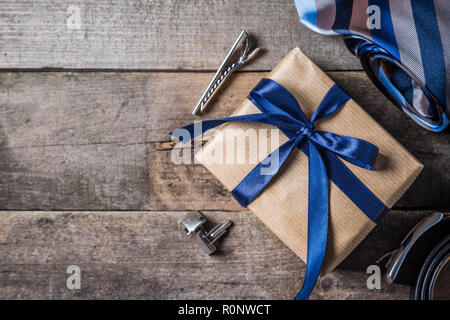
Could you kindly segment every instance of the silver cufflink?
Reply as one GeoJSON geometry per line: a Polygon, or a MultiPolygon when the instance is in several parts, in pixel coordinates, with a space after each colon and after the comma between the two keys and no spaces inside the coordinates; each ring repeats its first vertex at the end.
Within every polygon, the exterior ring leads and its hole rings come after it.
{"type": "Polygon", "coordinates": [[[214,243],[225,234],[228,228],[232,225],[232,221],[228,220],[218,225],[209,231],[206,230],[206,226],[207,220],[199,213],[190,213],[183,219],[181,223],[183,225],[185,233],[189,236],[195,236],[195,238],[202,248],[207,254],[211,254],[216,251],[217,247],[214,243]]]}

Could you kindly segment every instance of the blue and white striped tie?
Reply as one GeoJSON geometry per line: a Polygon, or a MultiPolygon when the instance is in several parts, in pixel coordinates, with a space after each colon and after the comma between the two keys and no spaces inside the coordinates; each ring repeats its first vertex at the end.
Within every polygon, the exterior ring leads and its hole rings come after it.
{"type": "Polygon", "coordinates": [[[438,132],[444,130],[448,123],[450,100],[450,4],[448,0],[295,0],[301,22],[314,31],[326,35],[343,35],[347,46],[360,60],[365,71],[378,88],[393,102],[416,122],[427,129],[438,132]]]}

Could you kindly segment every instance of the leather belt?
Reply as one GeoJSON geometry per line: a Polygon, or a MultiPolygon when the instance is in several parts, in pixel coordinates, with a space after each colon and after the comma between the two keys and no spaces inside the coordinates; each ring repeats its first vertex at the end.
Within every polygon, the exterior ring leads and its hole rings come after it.
{"type": "Polygon", "coordinates": [[[414,296],[415,300],[429,300],[433,299],[434,294],[434,290],[436,282],[441,272],[445,266],[450,260],[450,235],[447,235],[444,239],[435,246],[426,259],[422,267],[417,280],[414,296]]]}
{"type": "Polygon", "coordinates": [[[392,253],[387,265],[387,277],[390,282],[398,279],[401,269],[407,269],[405,265],[409,264],[413,268],[409,268],[410,278],[415,279],[415,288],[413,298],[417,300],[432,300],[435,295],[435,286],[444,269],[450,267],[450,215],[437,212],[432,214],[421,221],[412,229],[401,243],[400,247],[392,253]]]}

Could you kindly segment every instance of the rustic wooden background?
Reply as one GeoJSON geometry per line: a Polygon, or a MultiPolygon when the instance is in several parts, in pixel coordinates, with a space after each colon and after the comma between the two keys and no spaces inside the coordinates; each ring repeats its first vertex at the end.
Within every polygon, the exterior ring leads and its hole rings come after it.
{"type": "Polygon", "coordinates": [[[202,119],[230,115],[255,84],[293,48],[298,46],[344,88],[378,121],[425,165],[423,173],[387,217],[337,270],[321,279],[312,295],[312,299],[409,299],[410,286],[382,284],[382,290],[367,290],[365,269],[384,253],[395,248],[409,228],[431,211],[450,209],[450,141],[448,132],[434,134],[421,129],[410,121],[376,90],[362,71],[358,60],[349,53],[340,39],[320,36],[304,28],[298,20],[293,0],[206,1],[106,0],[64,1],[42,0],[2,0],[0,7],[0,177],[0,298],[24,299],[121,298],[169,299],[184,298],[217,299],[292,299],[299,289],[305,270],[304,264],[249,212],[240,207],[225,189],[200,165],[174,165],[170,160],[171,144],[168,132],[195,119],[190,112],[242,27],[252,32],[265,52],[233,77],[202,119]],[[215,223],[231,218],[235,224],[221,244],[219,253],[208,257],[180,231],[179,220],[188,211],[200,211],[215,223]],[[82,269],[81,290],[68,290],[66,268],[74,263],[82,269]],[[81,22],[80,29],[67,28],[67,19],[74,16],[66,9],[72,5],[79,7],[81,22]]]}

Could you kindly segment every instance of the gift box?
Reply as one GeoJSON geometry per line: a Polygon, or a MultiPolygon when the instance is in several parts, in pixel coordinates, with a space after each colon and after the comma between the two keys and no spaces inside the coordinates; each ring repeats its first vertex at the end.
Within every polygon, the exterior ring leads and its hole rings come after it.
{"type": "MultiPolygon", "coordinates": [[[[315,130],[353,137],[366,141],[379,148],[372,170],[368,170],[352,163],[337,154],[337,159],[351,171],[338,186],[333,181],[333,174],[339,170],[327,168],[331,177],[329,184],[321,186],[329,191],[328,226],[325,255],[321,268],[322,275],[331,272],[363,240],[376,224],[375,219],[369,217],[364,206],[370,211],[371,201],[351,201],[345,188],[364,189],[384,207],[381,211],[388,211],[405,192],[422,170],[422,165],[384,129],[354,101],[348,98],[340,109],[332,114],[314,123],[315,130]],[[358,187],[353,185],[353,178],[359,181],[358,187]]],[[[279,171],[260,193],[246,205],[277,237],[305,262],[307,258],[308,238],[308,202],[318,201],[327,202],[322,198],[317,198],[308,187],[309,179],[319,179],[310,175],[309,158],[296,147],[291,153],[279,171]]],[[[228,122],[219,127],[214,134],[196,155],[197,161],[203,164],[231,192],[240,184],[262,159],[282,145],[290,140],[284,133],[272,125],[252,122],[228,122]],[[226,138],[233,137],[241,143],[241,148],[236,148],[237,144],[227,143],[226,138]]],[[[288,91],[297,101],[307,119],[311,117],[323,100],[334,99],[330,92],[336,87],[333,81],[296,47],[265,78],[288,91]]],[[[255,102],[247,98],[232,116],[239,116],[251,114],[260,114],[261,110],[255,106],[255,102]]],[[[273,99],[280,99],[284,95],[277,96],[272,93],[273,99]]],[[[310,203],[313,207],[322,205],[317,203],[310,203]]],[[[302,135],[309,136],[309,132],[302,135]]]]}

